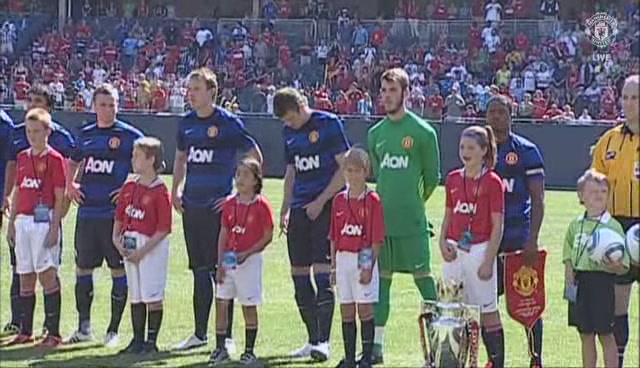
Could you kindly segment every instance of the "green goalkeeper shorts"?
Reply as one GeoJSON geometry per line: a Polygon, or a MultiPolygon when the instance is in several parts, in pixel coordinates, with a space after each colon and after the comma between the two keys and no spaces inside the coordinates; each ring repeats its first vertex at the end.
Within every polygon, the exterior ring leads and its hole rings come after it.
{"type": "Polygon", "coordinates": [[[419,235],[386,237],[379,258],[379,267],[380,271],[404,273],[431,273],[430,244],[429,233],[425,233],[419,235]]]}

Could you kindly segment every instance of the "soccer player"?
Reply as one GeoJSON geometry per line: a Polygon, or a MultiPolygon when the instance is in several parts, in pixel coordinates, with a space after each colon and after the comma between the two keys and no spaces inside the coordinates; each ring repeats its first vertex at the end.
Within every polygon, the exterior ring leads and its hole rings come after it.
{"type": "Polygon", "coordinates": [[[229,313],[228,303],[236,297],[241,305],[245,321],[245,350],[240,357],[240,362],[244,365],[251,365],[257,361],[254,351],[258,328],[257,308],[262,302],[263,250],[272,242],[274,225],[272,209],[266,198],[261,195],[263,184],[261,164],[253,158],[246,158],[238,166],[235,176],[236,194],[228,199],[223,206],[218,248],[218,261],[216,281],[218,286],[216,306],[216,348],[210,356],[210,363],[215,366],[226,363],[231,357],[225,346],[226,342],[229,313]]]}
{"type": "MultiPolygon", "coordinates": [[[[0,178],[4,184],[5,176],[5,169],[10,154],[11,138],[14,128],[14,124],[12,119],[4,110],[0,109],[0,178]]],[[[11,299],[11,321],[5,325],[2,331],[2,335],[7,335],[19,333],[19,314],[18,310],[19,306],[19,288],[14,287],[14,284],[19,285],[19,276],[15,274],[14,268],[12,283],[10,291],[11,299]]],[[[0,213],[0,230],[2,227],[2,223],[8,208],[8,201],[5,197],[7,192],[2,193],[4,187],[0,187],[0,208],[2,213],[0,213]]],[[[14,255],[11,249],[12,256],[11,261],[12,267],[15,268],[14,255]]]]}
{"type": "Polygon", "coordinates": [[[411,274],[423,300],[436,300],[435,282],[431,274],[430,239],[428,224],[425,214],[425,204],[439,183],[440,177],[439,151],[436,132],[429,124],[406,108],[405,102],[409,95],[409,78],[404,70],[396,68],[385,71],[381,78],[381,93],[387,116],[368,131],[368,146],[374,172],[377,177],[377,190],[383,202],[386,236],[379,259],[380,275],[380,291],[379,300],[375,308],[375,340],[372,364],[383,363],[384,327],[388,321],[390,310],[390,291],[394,272],[411,274]]]}
{"type": "Polygon", "coordinates": [[[464,167],[449,173],[445,181],[446,207],[441,229],[440,248],[444,262],[442,272],[444,279],[463,284],[465,302],[472,305],[481,306],[481,322],[482,336],[490,361],[490,368],[504,368],[504,335],[497,303],[497,264],[496,260],[503,232],[505,194],[501,178],[493,170],[496,160],[496,143],[491,127],[470,126],[463,131],[460,140],[459,155],[464,167]]]}
{"type": "Polygon", "coordinates": [[[274,115],[284,122],[283,133],[285,145],[286,170],[284,180],[284,192],[280,215],[280,230],[287,233],[287,244],[297,306],[307,330],[308,340],[301,348],[292,353],[292,357],[311,357],[318,362],[328,360],[330,348],[329,341],[335,301],[333,289],[330,282],[330,269],[331,261],[330,244],[328,238],[330,226],[331,206],[334,195],[344,187],[344,178],[339,169],[343,157],[349,146],[342,122],[336,115],[311,109],[299,91],[291,88],[283,88],[274,95],[274,115]],[[313,267],[316,291],[312,284],[310,274],[313,267]]]}
{"type": "Polygon", "coordinates": [[[13,191],[7,235],[7,239],[11,247],[15,247],[16,259],[16,271],[20,276],[20,309],[22,313],[20,334],[8,344],[15,345],[33,342],[33,321],[36,298],[35,293],[36,282],[39,278],[44,294],[47,335],[40,345],[49,348],[58,346],[61,342],[59,330],[61,303],[60,283],[57,274],[60,248],[59,244],[60,228],[63,213],[66,167],[65,158],[46,143],[51,132],[51,115],[43,109],[31,109],[26,116],[26,129],[30,148],[19,152],[16,163],[18,173],[15,178],[16,189],[13,191]]]}
{"type": "Polygon", "coordinates": [[[565,298],[569,303],[568,318],[569,326],[576,327],[580,335],[583,367],[598,367],[595,337],[597,335],[603,350],[603,367],[618,367],[616,344],[614,334],[615,302],[615,274],[625,274],[629,268],[629,255],[626,251],[621,261],[615,263],[605,260],[601,263],[592,262],[586,249],[591,245],[589,239],[596,239],[593,234],[600,229],[610,229],[624,238],[625,234],[621,225],[607,210],[607,202],[609,194],[609,183],[606,176],[594,170],[588,170],[577,182],[578,197],[585,208],[584,214],[571,222],[567,230],[563,250],[563,262],[565,266],[565,298]]]}
{"type": "MultiPolygon", "coordinates": [[[[13,189],[15,181],[16,171],[16,162],[17,154],[25,149],[29,148],[29,144],[26,131],[26,123],[16,125],[12,133],[10,146],[8,144],[9,152],[5,174],[4,190],[5,196],[5,206],[9,206],[9,196],[13,189]]],[[[48,144],[55,150],[61,154],[68,160],[73,156],[77,148],[75,139],[71,133],[64,127],[58,123],[52,120],[51,127],[51,133],[48,139],[48,144]]],[[[11,321],[4,328],[4,333],[15,333],[19,332],[19,326],[20,314],[18,300],[20,287],[19,276],[15,271],[15,252],[14,248],[10,248],[10,256],[11,264],[14,269],[10,290],[11,300],[11,321]]],[[[54,107],[55,99],[46,86],[40,85],[33,85],[29,91],[29,110],[36,108],[41,108],[51,113],[54,107]]],[[[70,206],[70,200],[66,197],[63,209],[63,219],[67,213],[70,206]]],[[[60,247],[62,251],[62,231],[60,247]]],[[[43,331],[42,336],[46,336],[46,331],[43,331]]]]}
{"type": "Polygon", "coordinates": [[[78,170],[82,170],[80,183],[68,179],[67,194],[78,206],[75,234],[76,266],[76,283],[75,287],[76,307],[78,314],[78,329],[65,341],[68,345],[93,339],[90,320],[94,293],[93,270],[101,266],[105,259],[112,275],[111,303],[111,317],[104,340],[105,347],[113,348],[119,344],[118,329],[127,301],[127,281],[122,258],[112,242],[112,236],[116,201],[122,187],[132,169],[132,155],[134,142],[143,136],[142,132],[129,124],[118,120],[116,116],[118,109],[118,93],[111,85],[101,85],[93,92],[92,101],[96,115],[96,122],[85,125],[81,128],[78,138],[78,149],[69,164],[71,178],[75,178],[78,170]]]}
{"type": "MultiPolygon", "coordinates": [[[[640,75],[632,75],[626,79],[621,94],[621,102],[626,122],[610,129],[604,133],[595,146],[592,159],[592,168],[606,175],[611,186],[609,194],[608,210],[622,225],[625,232],[635,224],[640,222],[640,75]]],[[[623,367],[625,349],[629,339],[629,320],[628,313],[631,290],[634,282],[640,282],[640,265],[633,265],[627,274],[618,277],[615,292],[615,322],[614,333],[618,348],[618,367],[623,367]]]]}
{"type": "Polygon", "coordinates": [[[332,284],[336,285],[341,307],[342,329],[345,357],[337,367],[341,368],[370,367],[374,333],[374,306],[378,299],[379,281],[377,258],[384,241],[384,222],[382,204],[379,195],[366,187],[366,180],[370,171],[370,161],[365,150],[358,148],[351,148],[344,157],[343,172],[347,186],[346,190],[336,195],[333,201],[330,234],[332,258],[332,284]],[[356,311],[361,323],[362,358],[356,363],[356,342],[357,338],[356,311]]]}
{"type": "Polygon", "coordinates": [[[162,144],[157,138],[145,137],[135,141],[132,156],[133,171],[139,176],[135,179],[125,183],[118,198],[112,236],[113,244],[125,260],[125,267],[129,289],[131,308],[131,317],[134,336],[129,345],[120,353],[154,353],[158,351],[156,344],[163,316],[163,302],[167,279],[169,244],[168,236],[171,232],[172,220],[172,209],[168,188],[158,176],[165,168],[162,144]],[[145,325],[149,326],[145,342],[145,325]]]}
{"type": "MultiPolygon", "coordinates": [[[[214,296],[214,289],[213,285],[218,258],[217,248],[220,225],[220,201],[225,199],[230,193],[239,155],[247,154],[262,163],[262,154],[255,140],[247,131],[241,119],[226,110],[214,105],[218,88],[218,83],[215,73],[206,67],[192,71],[188,78],[189,100],[193,110],[180,120],[177,135],[177,148],[175,157],[172,190],[173,207],[182,214],[184,233],[190,268],[193,274],[193,308],[195,328],[194,334],[177,345],[175,349],[184,350],[208,344],[208,323],[214,296]]],[[[233,302],[229,301],[229,321],[227,333],[227,349],[232,355],[236,347],[231,339],[233,302]]]]}
{"type": "MultiPolygon", "coordinates": [[[[527,139],[512,132],[511,125],[511,117],[512,105],[508,97],[497,95],[490,99],[487,106],[487,124],[493,129],[498,146],[497,161],[495,171],[502,179],[505,189],[505,218],[503,238],[500,246],[498,262],[498,295],[503,295],[505,279],[503,261],[505,255],[511,252],[523,250],[526,264],[533,265],[537,260],[539,235],[544,216],[544,162],[538,147],[527,139]]],[[[543,323],[540,318],[530,332],[525,329],[528,342],[530,358],[530,367],[542,368],[542,345],[543,323]]],[[[511,280],[511,275],[507,275],[507,279],[511,280]]]]}

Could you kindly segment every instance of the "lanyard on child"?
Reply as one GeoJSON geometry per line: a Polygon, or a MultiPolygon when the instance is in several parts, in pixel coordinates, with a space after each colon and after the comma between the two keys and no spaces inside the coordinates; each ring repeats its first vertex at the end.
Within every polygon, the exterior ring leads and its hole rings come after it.
{"type": "MultiPolygon", "coordinates": [[[[367,240],[368,236],[367,235],[368,226],[371,226],[371,223],[367,224],[367,202],[369,191],[367,188],[365,188],[363,202],[364,200],[362,215],[363,219],[361,224],[353,210],[351,204],[351,200],[349,195],[349,191],[347,189],[347,207],[348,207],[351,219],[360,227],[362,228],[362,237],[364,244],[363,248],[371,247],[367,240]]],[[[371,222],[371,217],[368,221],[371,222]]]]}
{"type": "Polygon", "coordinates": [[[33,174],[35,178],[37,184],[36,189],[38,195],[38,199],[41,204],[42,201],[44,184],[44,180],[48,171],[49,163],[49,156],[47,155],[43,172],[43,176],[41,179],[39,176],[34,157],[33,148],[30,157],[33,174]]]}
{"type": "MultiPolygon", "coordinates": [[[[585,221],[587,221],[587,212],[585,211],[584,215],[580,223],[580,228],[579,232],[580,236],[578,243],[579,247],[577,249],[579,253],[573,263],[574,267],[576,266],[578,261],[580,260],[584,253],[587,249],[589,244],[589,240],[593,238],[593,236],[598,229],[598,228],[601,223],[602,218],[606,212],[606,211],[599,215],[597,219],[596,218],[596,223],[594,227],[591,231],[588,237],[583,238],[582,233],[583,235],[585,221]]],[[[589,219],[590,222],[595,220],[589,219]]]]}
{"type": "Polygon", "coordinates": [[[238,222],[239,218],[239,214],[241,205],[242,205],[238,197],[237,196],[235,200],[234,211],[234,222],[231,227],[232,231],[231,232],[230,240],[231,248],[230,250],[235,252],[239,243],[238,238],[241,235],[232,230],[237,226],[239,226],[244,229],[248,219],[248,217],[255,201],[253,198],[247,206],[242,223],[238,222]]]}
{"type": "Polygon", "coordinates": [[[463,190],[465,198],[465,202],[474,207],[475,209],[474,211],[470,211],[469,217],[470,217],[467,227],[467,231],[471,233],[471,228],[473,223],[475,219],[476,212],[477,210],[476,205],[478,201],[479,191],[480,187],[480,183],[485,173],[485,169],[484,164],[481,169],[480,174],[477,180],[475,180],[474,191],[474,200],[471,204],[468,197],[467,188],[467,184],[466,186],[467,178],[466,172],[467,171],[463,170],[463,190]]]}

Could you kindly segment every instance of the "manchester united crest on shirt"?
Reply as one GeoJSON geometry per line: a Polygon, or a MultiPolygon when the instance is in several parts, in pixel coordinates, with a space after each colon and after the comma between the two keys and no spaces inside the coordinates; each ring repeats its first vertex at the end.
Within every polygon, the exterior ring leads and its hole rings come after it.
{"type": "Polygon", "coordinates": [[[120,145],[120,139],[117,137],[111,137],[109,141],[109,147],[112,149],[117,149],[120,145]]]}

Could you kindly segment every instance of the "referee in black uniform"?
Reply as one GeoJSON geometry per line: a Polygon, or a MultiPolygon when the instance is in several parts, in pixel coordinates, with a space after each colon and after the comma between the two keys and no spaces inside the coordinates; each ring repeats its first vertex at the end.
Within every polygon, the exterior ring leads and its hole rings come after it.
{"type": "MultiPolygon", "coordinates": [[[[626,79],[621,96],[621,102],[625,118],[625,122],[605,132],[595,145],[592,157],[592,168],[607,175],[612,187],[609,200],[608,210],[622,225],[626,233],[633,224],[640,223],[640,86],[640,77],[635,74],[626,79]]],[[[640,282],[640,265],[632,265],[630,272],[617,278],[615,293],[615,319],[614,332],[618,348],[619,362],[618,367],[622,368],[623,364],[625,349],[629,339],[629,324],[628,313],[631,291],[634,282],[640,282]]]]}

